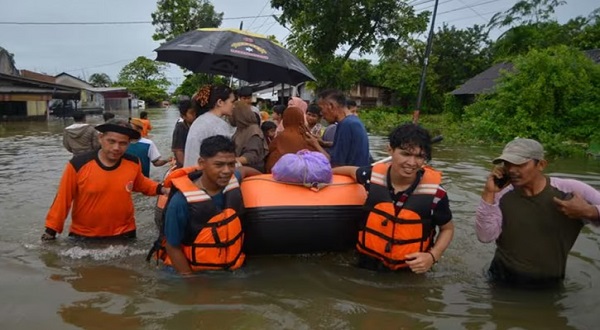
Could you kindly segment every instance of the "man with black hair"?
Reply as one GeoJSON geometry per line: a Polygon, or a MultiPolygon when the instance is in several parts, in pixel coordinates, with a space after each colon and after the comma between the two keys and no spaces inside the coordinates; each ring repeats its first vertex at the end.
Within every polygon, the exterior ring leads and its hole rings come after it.
{"type": "Polygon", "coordinates": [[[164,245],[166,253],[158,254],[165,264],[171,266],[182,275],[190,274],[195,271],[228,269],[233,270],[242,266],[245,256],[242,251],[243,235],[239,214],[244,206],[239,186],[242,179],[248,176],[260,174],[257,170],[247,167],[236,168],[235,147],[231,139],[221,135],[216,135],[203,140],[197,167],[179,169],[171,174],[164,183],[173,186],[176,190],[168,202],[164,226],[164,245]]]}
{"type": "MultiPolygon", "coordinates": [[[[357,116],[347,116],[346,97],[342,92],[335,90],[327,90],[319,94],[317,104],[321,109],[321,113],[324,119],[331,125],[337,123],[333,144],[329,152],[332,166],[366,166],[370,164],[370,157],[368,140],[368,136],[364,126],[357,116]]],[[[316,146],[319,140],[315,137],[312,138],[308,137],[310,143],[316,146]]]]}
{"type": "Polygon", "coordinates": [[[191,100],[181,100],[178,106],[181,119],[176,124],[173,132],[171,148],[175,158],[177,167],[182,167],[184,162],[185,146],[189,129],[192,124],[197,117],[197,113],[192,104],[191,100]]]}
{"type": "Polygon", "coordinates": [[[347,106],[348,111],[347,115],[352,115],[357,116],[358,114],[358,106],[355,100],[347,100],[346,106],[347,106]]]}
{"type": "Polygon", "coordinates": [[[41,240],[54,240],[57,233],[63,232],[64,223],[72,207],[69,236],[88,238],[135,238],[136,232],[134,209],[131,192],[141,192],[148,196],[154,196],[158,194],[167,194],[169,190],[144,176],[138,158],[124,154],[131,140],[140,138],[140,133],[133,129],[128,122],[118,119],[111,119],[106,123],[95,128],[100,132],[99,140],[101,147],[98,151],[93,151],[73,157],[66,166],[56,195],[46,217],[45,230],[41,240]]]}
{"type": "Polygon", "coordinates": [[[237,94],[239,98],[239,100],[247,104],[251,107],[251,109],[255,114],[256,115],[258,124],[260,125],[261,121],[260,114],[260,109],[252,104],[253,99],[253,95],[252,88],[249,86],[243,86],[238,89],[237,94]]]}
{"type": "Polygon", "coordinates": [[[413,124],[404,124],[394,129],[390,134],[388,150],[391,156],[391,163],[383,163],[372,166],[356,167],[350,166],[333,168],[333,173],[350,176],[365,187],[368,192],[368,197],[365,205],[369,213],[363,228],[359,231],[357,247],[360,254],[359,266],[377,270],[388,270],[409,269],[416,273],[425,273],[440,259],[452,240],[454,231],[448,197],[441,185],[441,173],[426,165],[427,161],[431,159],[431,137],[427,131],[421,127],[413,124]],[[435,237],[437,227],[440,233],[435,237]]]}
{"type": "Polygon", "coordinates": [[[139,118],[143,124],[143,128],[141,137],[147,137],[149,133],[153,128],[149,119],[148,118],[148,113],[145,111],[141,111],[140,114],[140,118],[139,118]]]}
{"type": "Polygon", "coordinates": [[[63,136],[63,144],[65,148],[75,156],[100,149],[100,145],[96,129],[92,126],[86,123],[86,116],[84,112],[80,111],[75,111],[73,114],[74,123],[64,129],[63,136]]]}

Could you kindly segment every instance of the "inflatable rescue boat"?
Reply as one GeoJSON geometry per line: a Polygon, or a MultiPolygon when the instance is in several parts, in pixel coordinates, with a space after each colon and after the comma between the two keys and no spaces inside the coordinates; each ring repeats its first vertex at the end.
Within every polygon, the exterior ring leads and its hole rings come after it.
{"type": "Polygon", "coordinates": [[[305,253],[346,251],[354,248],[357,238],[359,225],[365,218],[363,207],[366,197],[365,188],[346,176],[334,175],[332,183],[308,187],[301,184],[292,184],[275,181],[270,173],[246,178],[242,181],[241,188],[245,209],[241,216],[245,236],[244,241],[244,252],[249,255],[264,254],[301,254],[305,253]]]}

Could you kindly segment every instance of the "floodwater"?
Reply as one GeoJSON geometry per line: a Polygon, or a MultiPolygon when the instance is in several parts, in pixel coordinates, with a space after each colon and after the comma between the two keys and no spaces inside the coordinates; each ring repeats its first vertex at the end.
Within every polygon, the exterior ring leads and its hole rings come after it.
{"type": "MultiPolygon", "coordinates": [[[[494,245],[478,243],[474,231],[474,212],[490,161],[501,150],[497,147],[451,146],[443,142],[435,147],[433,165],[444,172],[445,186],[449,192],[456,228],[455,239],[439,263],[426,275],[375,273],[354,267],[354,253],[293,256],[272,256],[250,257],[244,269],[231,273],[211,273],[183,279],[145,262],[146,253],[156,236],[153,219],[154,198],[134,195],[138,225],[138,240],[130,245],[77,245],[62,237],[48,245],[40,242],[46,212],[52,201],[64,166],[70,157],[61,144],[63,121],[55,119],[48,122],[0,123],[0,130],[0,318],[0,328],[5,329],[418,329],[424,328],[445,329],[596,329],[600,311],[600,245],[598,228],[585,227],[570,255],[564,288],[557,291],[533,292],[491,287],[485,280],[483,273],[492,257],[494,245]]],[[[600,162],[586,159],[553,160],[547,173],[583,180],[598,189],[600,185],[600,162]]],[[[178,116],[177,110],[149,110],[154,128],[151,137],[164,155],[168,155],[172,129],[178,116]]],[[[383,143],[381,138],[373,137],[372,142],[374,156],[382,157],[383,143]]],[[[151,176],[159,180],[167,168],[152,168],[151,176]]],[[[100,117],[91,117],[90,123],[100,123],[100,117]]]]}

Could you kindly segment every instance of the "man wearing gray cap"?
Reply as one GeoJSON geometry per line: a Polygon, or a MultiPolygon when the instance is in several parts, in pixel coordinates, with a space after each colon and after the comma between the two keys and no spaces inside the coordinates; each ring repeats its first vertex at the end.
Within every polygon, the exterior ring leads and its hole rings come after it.
{"type": "Polygon", "coordinates": [[[572,179],[565,179],[545,176],[543,172],[547,164],[542,145],[535,140],[519,138],[508,143],[500,156],[492,161],[497,165],[488,176],[476,214],[476,233],[479,240],[484,243],[495,241],[497,247],[488,274],[491,280],[512,285],[535,287],[560,284],[564,278],[567,256],[586,221],[600,226],[600,193],[585,183],[572,179]]]}

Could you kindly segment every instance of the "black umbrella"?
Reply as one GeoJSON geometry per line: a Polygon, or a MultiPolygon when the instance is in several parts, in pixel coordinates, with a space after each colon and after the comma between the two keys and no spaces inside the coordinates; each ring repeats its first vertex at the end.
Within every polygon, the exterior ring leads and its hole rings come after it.
{"type": "Polygon", "coordinates": [[[197,73],[217,74],[227,76],[231,75],[239,79],[250,82],[267,81],[282,83],[297,84],[309,80],[315,80],[314,76],[299,59],[277,42],[270,40],[265,36],[235,29],[205,28],[187,32],[157,48],[157,61],[170,62],[186,68],[197,73]]]}

